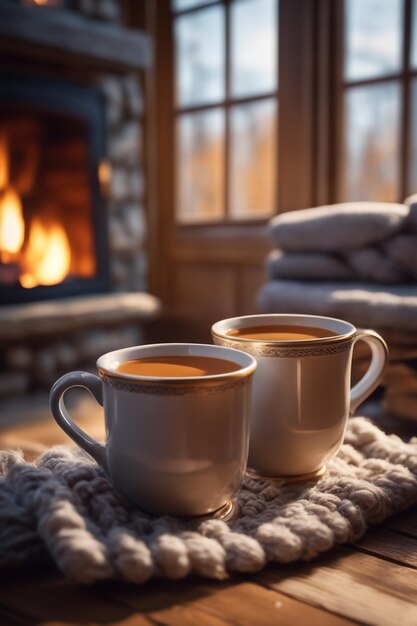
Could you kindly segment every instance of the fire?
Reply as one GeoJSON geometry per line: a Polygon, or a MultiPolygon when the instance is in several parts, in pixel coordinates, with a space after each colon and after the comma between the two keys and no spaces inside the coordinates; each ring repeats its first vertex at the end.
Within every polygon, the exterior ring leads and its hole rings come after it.
{"type": "Polygon", "coordinates": [[[22,206],[20,199],[12,187],[8,187],[0,196],[0,257],[5,263],[10,259],[11,255],[18,253],[22,247],[25,231],[22,206]]]}
{"type": "Polygon", "coordinates": [[[71,258],[71,251],[67,235],[63,227],[58,223],[45,224],[39,219],[35,218],[32,222],[27,246],[24,253],[24,265],[27,269],[21,276],[19,280],[22,287],[31,288],[40,285],[53,285],[62,282],[69,273],[71,258]]]}
{"type": "Polygon", "coordinates": [[[19,197],[11,185],[9,185],[9,166],[7,148],[7,141],[5,135],[1,133],[0,138],[0,261],[7,262],[11,261],[11,256],[20,251],[24,240],[25,230],[22,205],[19,197]]]}
{"type": "Polygon", "coordinates": [[[0,194],[7,187],[9,180],[9,167],[7,149],[7,144],[6,139],[4,135],[0,135],[0,194]]]}
{"type": "Polygon", "coordinates": [[[6,137],[0,133],[0,261],[5,264],[12,263],[14,267],[21,268],[21,274],[19,280],[22,287],[31,288],[40,285],[54,285],[63,281],[69,273],[71,261],[71,251],[67,234],[63,226],[56,221],[44,220],[38,217],[32,220],[25,244],[25,224],[21,199],[10,182],[9,162],[6,137]]]}

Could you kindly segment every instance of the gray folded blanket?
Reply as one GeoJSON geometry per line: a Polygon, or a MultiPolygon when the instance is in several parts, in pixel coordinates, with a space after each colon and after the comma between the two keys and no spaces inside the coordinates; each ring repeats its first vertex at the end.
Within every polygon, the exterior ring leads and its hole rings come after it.
{"type": "Polygon", "coordinates": [[[417,233],[417,194],[414,194],[405,199],[404,204],[409,208],[409,213],[406,219],[405,226],[405,230],[410,232],[417,233]]]}
{"type": "Polygon", "coordinates": [[[278,250],[271,251],[267,258],[266,265],[268,276],[274,279],[317,280],[371,281],[382,283],[406,283],[412,281],[417,274],[417,263],[413,265],[414,258],[417,254],[417,236],[399,235],[387,241],[392,245],[392,249],[396,259],[390,257],[388,252],[376,246],[357,249],[346,252],[338,257],[334,253],[312,252],[285,252],[278,250]],[[409,254],[406,253],[415,239],[416,249],[409,254]]]}
{"type": "Polygon", "coordinates": [[[366,283],[334,283],[280,280],[273,280],[264,285],[258,295],[258,305],[261,312],[268,313],[300,313],[324,315],[346,319],[359,326],[398,328],[405,328],[409,331],[417,329],[417,286],[404,286],[378,285],[366,283]]]}
{"type": "MultiPolygon", "coordinates": [[[[383,251],[376,246],[353,250],[345,254],[344,257],[352,272],[357,280],[368,280],[381,283],[402,283],[411,281],[411,270],[391,255],[388,250],[389,245],[402,237],[398,235],[387,241],[386,247],[383,251]]],[[[399,250],[397,256],[398,258],[402,253],[403,247],[400,241],[399,250]]]]}
{"type": "Polygon", "coordinates": [[[402,204],[362,202],[351,202],[284,213],[273,218],[270,223],[270,232],[278,248],[286,251],[309,252],[339,252],[362,247],[385,240],[401,230],[409,216],[410,208],[402,204]]]}
{"type": "Polygon", "coordinates": [[[354,280],[354,273],[347,263],[332,254],[328,254],[317,252],[297,252],[291,252],[285,253],[278,250],[272,250],[267,258],[267,269],[268,275],[272,278],[295,279],[301,278],[306,279],[330,280],[334,279],[347,280],[354,280]]]}
{"type": "Polygon", "coordinates": [[[408,272],[414,279],[417,279],[417,234],[399,234],[394,237],[386,241],[384,245],[384,249],[389,258],[399,266],[404,272],[408,272]]]}

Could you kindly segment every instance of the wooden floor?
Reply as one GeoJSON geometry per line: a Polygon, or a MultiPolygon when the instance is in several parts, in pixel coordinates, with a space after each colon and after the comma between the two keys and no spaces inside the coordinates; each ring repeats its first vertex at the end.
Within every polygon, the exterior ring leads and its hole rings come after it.
{"type": "MultiPolygon", "coordinates": [[[[392,518],[382,526],[371,529],[358,544],[341,547],[309,563],[281,566],[271,565],[258,575],[234,577],[224,584],[195,578],[180,582],[154,581],[139,587],[117,583],[103,583],[84,588],[66,580],[50,566],[43,565],[21,571],[0,573],[0,626],[107,624],[129,626],[137,625],[196,626],[257,626],[282,625],[337,626],[345,624],[360,623],[378,625],[417,626],[417,510],[392,518]]],[[[0,449],[22,446],[30,459],[46,446],[68,441],[49,416],[38,407],[38,421],[5,427],[0,433],[0,449]]],[[[101,415],[88,409],[89,419],[82,419],[86,406],[78,409],[80,424],[97,438],[103,433],[101,415]]]]}

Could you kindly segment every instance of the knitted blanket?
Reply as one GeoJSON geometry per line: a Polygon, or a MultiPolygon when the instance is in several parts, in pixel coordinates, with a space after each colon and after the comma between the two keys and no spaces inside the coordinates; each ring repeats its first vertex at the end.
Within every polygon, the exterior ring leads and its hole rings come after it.
{"type": "Polygon", "coordinates": [[[350,419],[344,444],[337,457],[329,462],[325,475],[318,480],[283,485],[272,481],[246,478],[236,500],[237,514],[231,522],[212,519],[186,521],[167,517],[155,518],[136,509],[122,500],[99,467],[85,453],[61,447],[53,448],[33,463],[25,462],[19,452],[0,452],[0,567],[28,564],[46,551],[65,575],[82,583],[114,578],[141,584],[153,576],[181,579],[193,572],[206,577],[222,579],[230,572],[256,572],[271,561],[283,563],[310,559],[338,544],[357,540],[369,525],[379,523],[391,515],[417,503],[417,438],[405,443],[396,436],[388,436],[364,417],[350,419]]]}

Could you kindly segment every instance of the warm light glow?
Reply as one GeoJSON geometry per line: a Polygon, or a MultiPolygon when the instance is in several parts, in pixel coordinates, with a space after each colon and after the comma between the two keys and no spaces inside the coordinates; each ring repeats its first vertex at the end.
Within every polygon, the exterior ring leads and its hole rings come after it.
{"type": "Polygon", "coordinates": [[[45,225],[40,220],[35,218],[31,225],[28,243],[24,255],[24,265],[26,270],[21,276],[19,280],[22,287],[31,288],[40,285],[53,285],[62,282],[68,274],[71,261],[71,251],[67,235],[63,227],[58,223],[54,223],[45,225]]]}
{"type": "Polygon", "coordinates": [[[24,4],[28,6],[34,6],[32,5],[39,6],[52,6],[50,7],[60,6],[61,3],[60,0],[24,0],[24,4]]]}
{"type": "Polygon", "coordinates": [[[23,244],[25,229],[22,206],[20,199],[12,187],[8,187],[2,194],[0,191],[0,255],[3,261],[7,262],[12,254],[18,253],[23,244]]]}
{"type": "Polygon", "coordinates": [[[7,145],[6,140],[4,136],[0,135],[0,193],[5,190],[8,184],[9,180],[9,167],[8,160],[7,145]]]}
{"type": "Polygon", "coordinates": [[[101,184],[106,185],[110,183],[112,170],[111,166],[109,162],[104,160],[100,162],[98,170],[99,178],[101,184]]]}

